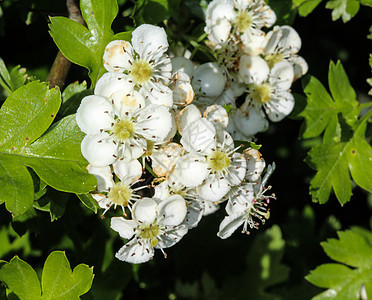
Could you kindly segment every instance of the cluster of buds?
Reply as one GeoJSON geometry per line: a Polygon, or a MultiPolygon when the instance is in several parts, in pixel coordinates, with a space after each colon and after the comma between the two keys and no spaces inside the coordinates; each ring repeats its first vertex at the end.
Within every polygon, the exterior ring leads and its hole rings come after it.
{"type": "Polygon", "coordinates": [[[182,57],[171,57],[167,55],[168,45],[166,33],[161,27],[145,24],[133,30],[131,42],[119,40],[113,41],[107,45],[103,59],[103,64],[107,71],[97,82],[93,94],[83,99],[76,115],[77,124],[86,135],[81,144],[82,153],[89,163],[88,171],[97,177],[97,189],[91,194],[103,210],[102,216],[110,209],[115,210],[120,205],[121,216],[111,218],[111,228],[128,242],[115,254],[118,259],[132,263],[143,263],[153,258],[155,249],[160,249],[166,257],[164,249],[173,246],[191,229],[197,226],[202,217],[215,212],[224,204],[227,215],[222,221],[217,235],[223,239],[228,238],[241,226],[244,233],[264,222],[269,216],[268,204],[276,195],[267,195],[271,187],[266,185],[269,177],[275,169],[275,164],[266,165],[259,150],[234,143],[235,127],[239,110],[249,118],[239,129],[244,140],[248,140],[253,134],[242,133],[261,126],[252,124],[252,119],[262,117],[263,113],[258,110],[260,104],[269,116],[278,122],[284,115],[281,102],[294,102],[285,89],[294,77],[293,56],[287,56],[288,47],[284,47],[286,27],[276,27],[273,32],[266,35],[258,29],[263,26],[271,26],[275,21],[275,13],[261,1],[215,1],[208,6],[206,31],[209,35],[210,44],[219,56],[217,61],[198,66],[195,70],[192,62],[182,57]],[[235,101],[226,101],[228,93],[237,98],[237,92],[247,94],[244,104],[237,108],[235,101]],[[246,52],[248,48],[255,48],[256,35],[258,40],[268,39],[261,51],[257,50],[254,57],[246,52]],[[270,65],[267,58],[281,56],[286,59],[274,64],[270,65]],[[231,104],[235,109],[229,114],[223,104],[231,104]],[[152,184],[143,184],[150,179],[152,184]]]}

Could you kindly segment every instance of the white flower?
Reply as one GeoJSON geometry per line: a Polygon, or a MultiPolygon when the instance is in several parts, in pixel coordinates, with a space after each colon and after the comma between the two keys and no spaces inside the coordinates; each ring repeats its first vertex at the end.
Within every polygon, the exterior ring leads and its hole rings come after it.
{"type": "Polygon", "coordinates": [[[88,96],[83,99],[77,111],[76,117],[77,123],[81,130],[87,134],[82,142],[81,148],[83,156],[94,166],[106,166],[115,162],[117,159],[129,161],[139,157],[146,152],[147,144],[147,139],[156,143],[164,142],[172,128],[172,117],[167,107],[154,104],[146,105],[145,99],[136,91],[124,95],[120,91],[113,94],[120,93],[120,97],[114,96],[111,100],[105,97],[94,95],[88,96]]]}
{"type": "Polygon", "coordinates": [[[280,121],[290,113],[294,106],[294,100],[293,95],[289,92],[294,76],[294,72],[292,66],[286,61],[278,62],[268,73],[268,69],[260,68],[261,63],[264,59],[260,59],[262,61],[254,66],[250,72],[252,75],[247,79],[247,83],[249,83],[247,95],[245,102],[239,109],[244,112],[248,110],[252,105],[258,110],[263,108],[266,114],[271,121],[276,122],[280,121]]]}
{"type": "Polygon", "coordinates": [[[122,72],[128,75],[135,85],[140,87],[140,92],[153,103],[172,106],[172,92],[168,87],[171,76],[172,66],[170,58],[166,54],[168,47],[167,37],[163,28],[147,24],[143,24],[135,29],[132,34],[132,46],[128,41],[116,40],[111,42],[106,46],[105,53],[103,58],[104,66],[109,72],[122,72]]]}
{"type": "Polygon", "coordinates": [[[243,225],[242,233],[249,233],[248,227],[252,229],[254,228],[258,229],[259,223],[255,220],[257,219],[263,223],[270,217],[270,213],[267,208],[271,198],[272,199],[276,199],[274,194],[269,196],[264,193],[272,188],[271,187],[265,188],[265,184],[275,168],[275,163],[271,167],[270,164],[264,178],[258,182],[252,183],[246,182],[239,186],[232,188],[230,192],[227,196],[228,202],[225,208],[228,214],[221,223],[217,234],[220,238],[225,239],[229,237],[242,225],[243,225]]]}
{"type": "Polygon", "coordinates": [[[231,136],[223,129],[227,124],[227,115],[222,112],[223,108],[219,109],[218,106],[214,106],[210,109],[207,109],[204,118],[196,119],[190,123],[186,123],[182,131],[181,144],[188,153],[179,158],[172,173],[185,187],[195,187],[198,194],[202,199],[210,201],[219,201],[229,191],[231,186],[240,184],[244,177],[246,169],[246,163],[244,158],[235,151],[240,147],[234,149],[234,144],[231,136]]]}
{"type": "Polygon", "coordinates": [[[273,10],[262,0],[243,1],[239,0],[215,0],[210,2],[206,11],[206,25],[204,29],[211,41],[217,45],[222,45],[228,41],[231,36],[235,34],[239,36],[246,34],[252,34],[252,32],[259,30],[263,27],[270,27],[276,22],[276,16],[273,10]]]}
{"type": "Polygon", "coordinates": [[[111,169],[109,166],[103,167],[96,167],[89,164],[88,169],[89,173],[95,175],[98,181],[98,186],[97,188],[98,192],[92,193],[92,197],[98,202],[99,206],[106,210],[102,213],[102,217],[113,205],[114,209],[118,206],[121,206],[124,214],[126,216],[125,208],[128,207],[129,209],[136,200],[140,199],[140,196],[135,192],[148,186],[143,186],[135,188],[132,188],[133,185],[139,182],[139,179],[142,175],[142,168],[140,163],[136,160],[133,160],[129,162],[116,161],[113,165],[114,172],[120,181],[114,181],[111,169]]]}
{"type": "Polygon", "coordinates": [[[132,221],[121,217],[115,217],[111,219],[111,228],[119,233],[122,238],[131,239],[114,255],[120,260],[132,263],[143,263],[153,258],[154,254],[154,248],[161,249],[165,256],[163,249],[172,246],[180,240],[188,231],[187,226],[181,224],[185,219],[187,211],[185,200],[179,195],[173,195],[162,201],[151,198],[143,198],[135,203],[132,210],[132,221]]]}
{"type": "Polygon", "coordinates": [[[300,37],[296,31],[292,27],[285,25],[287,26],[275,26],[274,29],[267,34],[267,43],[263,53],[265,59],[268,63],[269,67],[271,68],[277,63],[286,60],[290,62],[294,69],[296,79],[304,75],[308,71],[308,66],[305,60],[297,54],[301,47],[301,41],[300,37]]]}

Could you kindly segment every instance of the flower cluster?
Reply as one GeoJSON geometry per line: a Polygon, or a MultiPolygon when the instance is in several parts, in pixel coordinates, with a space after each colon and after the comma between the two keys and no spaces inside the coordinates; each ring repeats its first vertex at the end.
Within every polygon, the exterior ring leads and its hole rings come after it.
{"type": "Polygon", "coordinates": [[[216,58],[216,62],[211,62],[200,65],[194,72],[192,83],[196,93],[196,102],[201,105],[226,104],[231,106],[230,119],[227,129],[236,140],[252,140],[255,134],[266,131],[269,125],[267,118],[271,121],[276,122],[280,121],[290,113],[294,106],[294,99],[290,91],[291,83],[307,72],[308,66],[304,59],[297,54],[301,47],[301,40],[297,32],[291,26],[275,26],[269,33],[263,30],[270,27],[276,22],[276,16],[273,10],[262,0],[213,0],[208,6],[206,13],[206,22],[205,31],[208,35],[209,40],[207,43],[216,58]]]}
{"type": "Polygon", "coordinates": [[[83,98],[76,115],[77,124],[86,135],[81,144],[82,153],[89,163],[87,170],[97,178],[97,190],[91,194],[103,211],[102,216],[120,206],[121,216],[111,218],[111,228],[128,242],[115,254],[118,259],[132,263],[143,263],[153,258],[156,249],[160,249],[166,257],[164,249],[173,246],[191,229],[197,226],[202,217],[214,213],[225,203],[226,216],[222,221],[217,235],[222,239],[229,238],[241,225],[243,234],[269,219],[268,203],[276,196],[267,192],[272,188],[266,184],[276,165],[267,165],[258,149],[234,143],[238,139],[248,141],[258,132],[268,127],[264,112],[271,121],[280,121],[292,110],[294,100],[289,91],[292,81],[306,72],[306,62],[296,54],[300,47],[300,40],[297,33],[288,26],[276,27],[268,34],[260,29],[275,24],[275,14],[264,1],[215,0],[210,3],[206,12],[206,32],[209,38],[208,44],[215,54],[217,60],[194,67],[194,63],[183,57],[171,57],[167,54],[168,44],[166,33],[161,27],[145,24],[133,30],[131,42],[119,40],[112,41],[107,45],[102,63],[107,71],[97,82],[93,95],[83,98]],[[231,105],[232,111],[227,111],[225,104],[231,105]],[[243,94],[245,98],[244,103],[238,103],[243,94]]]}

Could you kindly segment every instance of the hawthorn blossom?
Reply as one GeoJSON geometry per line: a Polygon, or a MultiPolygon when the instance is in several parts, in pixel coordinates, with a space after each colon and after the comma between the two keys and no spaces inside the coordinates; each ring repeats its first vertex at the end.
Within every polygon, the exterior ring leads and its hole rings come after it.
{"type": "Polygon", "coordinates": [[[231,186],[238,185],[244,178],[246,167],[246,163],[242,155],[235,152],[239,148],[234,148],[234,144],[232,138],[224,129],[227,125],[227,115],[225,109],[219,106],[216,106],[211,109],[207,109],[203,118],[198,118],[197,111],[188,109],[189,114],[183,113],[180,123],[183,124],[181,143],[185,149],[186,153],[177,160],[173,174],[185,187],[195,187],[198,195],[205,200],[216,202],[220,200],[229,191],[231,186]],[[189,119],[193,121],[188,122],[182,119],[189,119]]]}
{"type": "MultiPolygon", "coordinates": [[[[226,43],[234,35],[242,36],[247,35],[256,35],[261,36],[261,27],[270,27],[276,22],[276,16],[273,10],[262,0],[240,1],[242,0],[215,0],[210,2],[206,11],[206,25],[204,29],[211,41],[217,45],[217,47],[226,43]]],[[[243,37],[242,42],[249,41],[249,37],[243,37]]]]}
{"type": "MultiPolygon", "coordinates": [[[[98,92],[105,96],[92,95],[84,97],[77,111],[76,118],[77,123],[81,130],[87,134],[84,138],[81,145],[81,150],[84,157],[94,166],[107,166],[119,159],[129,161],[137,158],[147,151],[147,140],[157,143],[165,142],[169,137],[173,124],[172,116],[167,107],[160,105],[146,103],[144,98],[140,93],[133,91],[125,94],[122,89],[112,90],[111,98],[106,97],[110,92],[100,87],[103,83],[97,83],[98,92]]],[[[107,73],[107,76],[100,78],[104,81],[116,75],[107,73]]],[[[121,81],[128,81],[127,75],[120,75],[121,81]]]]}
{"type": "Polygon", "coordinates": [[[125,208],[127,207],[130,209],[134,202],[141,198],[136,192],[144,188],[148,188],[148,186],[140,186],[136,188],[132,186],[139,182],[142,175],[142,167],[138,160],[133,160],[129,162],[118,161],[113,164],[114,173],[119,180],[114,181],[113,175],[110,166],[101,167],[97,167],[90,165],[88,167],[88,171],[96,177],[98,182],[97,191],[91,194],[101,208],[105,209],[102,216],[113,206],[115,210],[117,206],[121,207],[124,215],[126,215],[125,208]]]}
{"type": "Polygon", "coordinates": [[[266,60],[271,69],[275,64],[284,60],[290,62],[294,70],[294,80],[295,80],[304,75],[308,71],[308,66],[306,62],[302,57],[297,55],[297,53],[301,47],[301,39],[297,32],[291,27],[286,25],[284,26],[275,26],[273,30],[268,33],[266,37],[267,39],[267,43],[263,52],[264,59],[266,60]]]}
{"type": "Polygon", "coordinates": [[[169,45],[166,34],[163,28],[148,24],[143,24],[135,29],[132,33],[131,43],[123,40],[116,40],[109,43],[106,47],[103,58],[104,66],[109,72],[120,72],[128,75],[135,86],[139,88],[139,92],[152,103],[164,105],[171,107],[173,103],[172,92],[168,85],[171,78],[172,68],[171,59],[166,53],[169,45]]]}
{"type": "Polygon", "coordinates": [[[242,111],[246,111],[253,106],[258,110],[263,109],[270,120],[274,122],[280,121],[290,113],[294,106],[294,100],[293,95],[289,92],[294,76],[294,72],[292,66],[286,61],[282,61],[274,65],[274,66],[271,70],[263,59],[259,57],[255,57],[243,56],[241,62],[241,67],[239,72],[242,78],[248,86],[247,94],[245,102],[239,109],[242,111]]]}
{"type": "Polygon", "coordinates": [[[115,217],[111,219],[111,228],[119,233],[122,238],[130,240],[114,255],[120,260],[132,263],[143,263],[153,258],[155,248],[160,249],[166,257],[163,249],[170,247],[177,243],[188,231],[187,226],[182,224],[186,216],[187,209],[185,200],[179,195],[172,195],[165,200],[161,200],[154,198],[143,198],[134,204],[132,210],[132,219],[130,220],[120,217],[115,217]]]}
{"type": "Polygon", "coordinates": [[[228,215],[224,218],[220,225],[219,230],[217,234],[220,238],[225,239],[229,237],[242,225],[243,225],[242,233],[246,233],[249,234],[249,229],[258,228],[259,224],[257,220],[261,221],[263,223],[270,217],[270,213],[267,207],[271,199],[276,199],[274,194],[270,195],[265,195],[266,192],[272,188],[270,186],[266,188],[265,186],[268,179],[271,175],[275,168],[275,164],[273,164],[268,166],[265,176],[257,182],[245,182],[238,186],[232,188],[227,197],[229,199],[225,209],[228,215]]]}

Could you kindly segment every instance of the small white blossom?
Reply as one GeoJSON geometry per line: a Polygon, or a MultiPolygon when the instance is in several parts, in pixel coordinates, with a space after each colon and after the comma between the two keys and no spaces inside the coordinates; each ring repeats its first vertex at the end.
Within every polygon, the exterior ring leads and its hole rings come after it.
{"type": "Polygon", "coordinates": [[[147,99],[153,103],[161,105],[172,106],[172,92],[168,86],[171,78],[172,68],[170,57],[165,54],[168,48],[168,43],[166,34],[163,28],[147,24],[143,24],[135,29],[132,34],[132,46],[128,41],[117,40],[110,42],[106,47],[103,59],[105,68],[110,72],[122,72],[128,75],[135,85],[140,88],[140,92],[147,99]]]}
{"type": "Polygon", "coordinates": [[[120,260],[132,263],[143,263],[153,258],[154,254],[154,248],[161,249],[165,256],[164,249],[172,246],[180,240],[188,231],[187,226],[182,224],[186,216],[187,209],[185,200],[179,195],[173,195],[164,200],[158,200],[155,198],[143,198],[135,203],[132,210],[132,220],[128,220],[122,217],[115,217],[111,219],[111,228],[119,233],[122,238],[131,239],[114,255],[120,260]]]}

